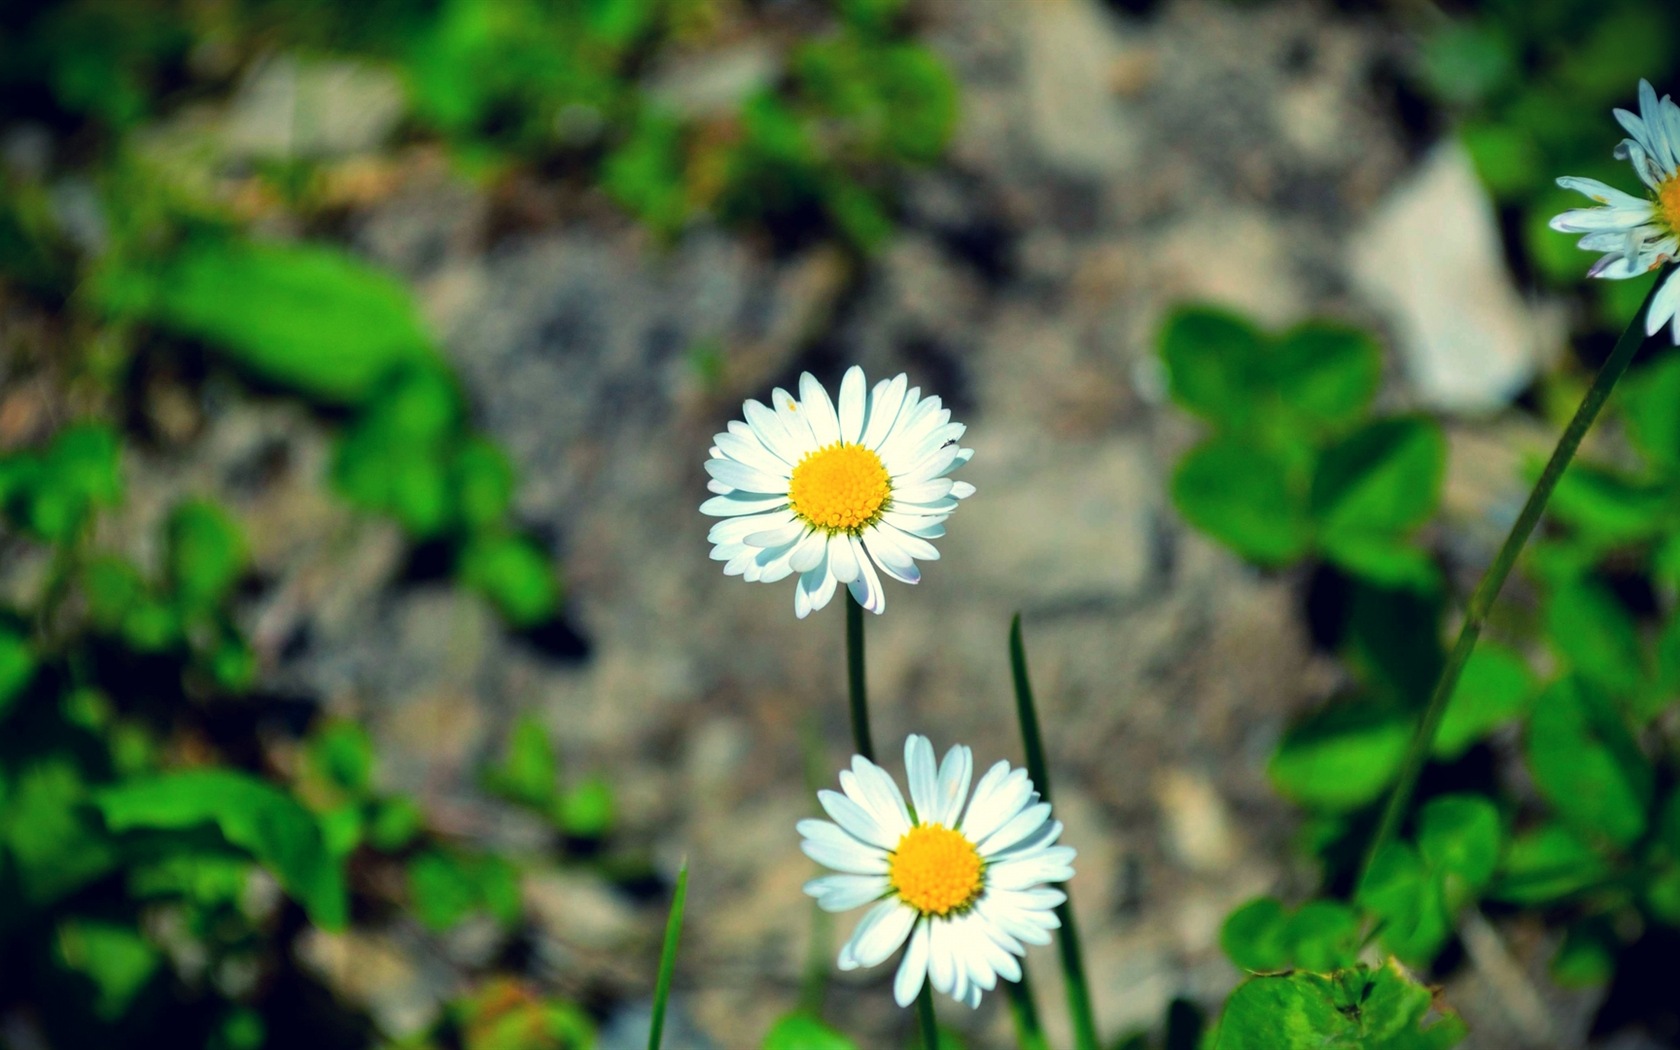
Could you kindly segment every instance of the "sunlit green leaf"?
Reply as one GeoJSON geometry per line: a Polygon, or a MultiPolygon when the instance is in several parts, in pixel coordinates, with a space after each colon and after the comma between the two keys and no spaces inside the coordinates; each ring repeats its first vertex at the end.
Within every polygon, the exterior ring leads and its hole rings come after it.
{"type": "Polygon", "coordinates": [[[847,1037],[807,1013],[797,1012],[782,1016],[766,1034],[761,1050],[856,1050],[857,1044],[847,1037]]]}
{"type": "Polygon", "coordinates": [[[1455,759],[1495,728],[1520,716],[1527,708],[1536,688],[1533,676],[1524,661],[1514,652],[1484,640],[1472,653],[1465,665],[1438,730],[1434,745],[1434,755],[1444,759],[1455,759]]]}
{"type": "Polygon", "coordinates": [[[1277,457],[1238,439],[1214,436],[1197,446],[1179,463],[1171,483],[1174,504],[1187,521],[1251,560],[1268,565],[1282,564],[1304,555],[1310,539],[1302,494],[1292,482],[1288,465],[1277,457]]]}
{"type": "Polygon", "coordinates": [[[1272,897],[1261,897],[1250,901],[1233,911],[1224,922],[1220,935],[1221,947],[1234,964],[1249,971],[1264,972],[1289,968],[1291,957],[1287,935],[1290,917],[1281,902],[1272,897]]]}
{"type": "Polygon", "coordinates": [[[1528,763],[1538,789],[1552,803],[1561,818],[1586,836],[1601,836],[1617,845],[1629,845],[1645,831],[1652,790],[1652,769],[1608,699],[1581,679],[1563,678],[1547,689],[1536,702],[1530,722],[1527,744],[1528,763]]]}
{"type": "Polygon", "coordinates": [[[1547,607],[1548,632],[1554,644],[1577,674],[1621,696],[1634,696],[1643,691],[1650,675],[1646,655],[1636,624],[1624,605],[1605,587],[1589,580],[1580,580],[1563,584],[1555,590],[1547,607]]]}
{"type": "Polygon", "coordinates": [[[168,579],[178,601],[187,609],[200,610],[212,607],[222,600],[245,569],[248,557],[243,536],[237,525],[224,509],[207,500],[189,500],[179,505],[172,513],[166,526],[166,563],[168,579]]]}
{"type": "Polygon", "coordinates": [[[1431,421],[1415,418],[1389,418],[1370,423],[1324,450],[1313,478],[1311,496],[1312,512],[1319,523],[1327,547],[1340,535],[1401,535],[1421,525],[1437,508],[1445,467],[1446,445],[1439,427],[1431,421]]]}
{"type": "Polygon", "coordinates": [[[1408,844],[1389,841],[1374,857],[1356,893],[1357,902],[1382,919],[1381,941],[1399,957],[1415,965],[1427,965],[1446,943],[1452,931],[1442,874],[1432,871],[1408,844]]]}
{"type": "Polygon", "coordinates": [[[36,660],[33,649],[28,639],[8,626],[0,624],[0,715],[4,714],[28,686],[35,672],[36,660]]]}
{"type": "Polygon", "coordinates": [[[1377,970],[1362,966],[1329,974],[1300,972],[1248,978],[1231,994],[1212,1043],[1212,1050],[1448,1050],[1468,1034],[1462,1021],[1454,1014],[1442,1011],[1427,989],[1392,961],[1377,970]]]}
{"type": "Polygon", "coordinates": [[[1573,922],[1566,931],[1563,941],[1552,958],[1549,969],[1552,979],[1564,988],[1589,988],[1604,984],[1614,973],[1617,953],[1621,946],[1612,925],[1600,917],[1573,922]]]}
{"type": "Polygon", "coordinates": [[[462,582],[483,594],[514,624],[524,626],[540,622],[553,614],[559,604],[559,588],[548,558],[525,538],[495,534],[483,534],[473,538],[462,551],[459,572],[462,582]]]}
{"type": "Polygon", "coordinates": [[[94,800],[112,831],[138,829],[183,830],[207,824],[216,826],[229,843],[246,851],[271,870],[322,927],[340,928],[348,915],[344,874],[326,847],[321,828],[312,815],[287,794],[272,785],[231,769],[200,769],[165,774],[126,782],[102,792],[94,800]]]}
{"type": "Polygon", "coordinates": [[[1418,815],[1418,847],[1426,866],[1432,870],[1448,872],[1461,878],[1473,889],[1479,889],[1491,879],[1498,863],[1502,847],[1501,823],[1497,809],[1486,797],[1463,794],[1438,797],[1429,801],[1418,815]]]}
{"type": "Polygon", "coordinates": [[[260,377],[327,401],[354,403],[366,397],[382,377],[403,363],[432,360],[436,355],[410,295],[402,283],[333,247],[211,240],[190,246],[157,273],[149,301],[141,308],[144,318],[205,341],[207,345],[260,377]]]}
{"type": "Polygon", "coordinates": [[[602,838],[612,828],[616,809],[613,790],[609,780],[598,777],[590,777],[581,781],[565,792],[559,800],[556,821],[561,830],[572,837],[589,840],[602,838]]]}
{"type": "Polygon", "coordinates": [[[123,924],[76,917],[63,921],[56,930],[53,944],[55,962],[86,980],[91,986],[92,994],[85,1004],[104,1022],[118,1022],[131,1008],[135,1000],[160,970],[163,957],[138,930],[123,924]]]}
{"type": "Polygon", "coordinates": [[[485,787],[503,797],[545,813],[552,809],[558,792],[558,764],[548,731],[540,718],[526,713],[515,722],[502,760],[488,769],[484,777],[485,787]]]}
{"type": "Polygon", "coordinates": [[[1488,892],[1488,896],[1520,905],[1540,904],[1566,897],[1593,885],[1608,875],[1609,870],[1605,861],[1586,841],[1569,829],[1557,824],[1548,824],[1514,837],[1505,854],[1498,876],[1488,892]]]}
{"type": "Polygon", "coordinates": [[[1173,399],[1181,407],[1213,423],[1235,427],[1245,426],[1250,420],[1255,398],[1253,380],[1266,349],[1267,338],[1244,318],[1232,312],[1206,307],[1185,307],[1169,317],[1160,335],[1160,350],[1173,399]]]}
{"type": "Polygon", "coordinates": [[[1312,714],[1289,730],[1268,765],[1270,776],[1281,792],[1303,805],[1335,811],[1355,809],[1377,798],[1396,774],[1412,731],[1412,723],[1404,714],[1366,699],[1334,704],[1312,714]]]}

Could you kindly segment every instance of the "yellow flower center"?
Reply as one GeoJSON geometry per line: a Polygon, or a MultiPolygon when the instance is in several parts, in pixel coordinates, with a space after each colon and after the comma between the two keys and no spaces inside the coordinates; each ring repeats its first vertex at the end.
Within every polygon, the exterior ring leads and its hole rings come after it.
{"type": "Polygon", "coordinates": [[[1680,233],[1680,172],[1677,172],[1660,184],[1657,190],[1657,206],[1661,217],[1671,232],[1680,233]]]}
{"type": "Polygon", "coordinates": [[[889,859],[889,882],[898,897],[924,915],[944,916],[965,909],[978,898],[984,886],[982,877],[984,865],[975,847],[961,833],[937,824],[915,826],[906,833],[889,859]]]}
{"type": "Polygon", "coordinates": [[[805,455],[792,471],[789,492],[790,508],[808,523],[831,532],[841,531],[857,533],[877,519],[890,497],[891,485],[888,472],[877,454],[861,445],[836,442],[805,455]]]}

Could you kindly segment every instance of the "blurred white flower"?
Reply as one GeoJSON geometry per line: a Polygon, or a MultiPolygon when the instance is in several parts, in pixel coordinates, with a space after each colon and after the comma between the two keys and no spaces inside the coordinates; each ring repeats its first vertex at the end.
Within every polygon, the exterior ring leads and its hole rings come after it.
{"type": "Polygon", "coordinates": [[[868,390],[862,370],[855,366],[844,373],[837,407],[811,373],[801,375],[798,400],[777,387],[768,407],[753,399],[743,404],[744,421],[730,421],[726,433],[717,434],[706,466],[714,495],[700,506],[702,513],[725,518],[710,529],[711,558],[725,563],[724,572],[754,582],[775,582],[796,573],[795,612],[801,618],[826,605],[843,582],[861,606],[877,614],[884,611],[885,597],[877,570],[910,585],[921,579],[916,560],[933,561],[940,555],[929,541],[944,535],[944,521],[975,488],[947,476],[970,459],[973,451],[957,445],[966,427],[953,422],[938,397],[922,398],[903,373],[868,390]]]}
{"type": "MultiPolygon", "coordinates": [[[[1633,278],[1673,261],[1680,252],[1680,107],[1667,94],[1659,101],[1651,85],[1642,79],[1639,88],[1640,114],[1617,109],[1614,116],[1631,135],[1616,147],[1615,157],[1632,161],[1635,172],[1650,192],[1648,198],[1635,197],[1591,178],[1565,177],[1558,179],[1559,186],[1579,191],[1599,203],[1600,207],[1571,210],[1551,219],[1551,228],[1564,232],[1584,234],[1578,247],[1604,253],[1592,266],[1588,276],[1615,279],[1633,278]]],[[[1651,303],[1646,319],[1646,335],[1652,335],[1669,323],[1673,341],[1680,344],[1680,281],[1667,274],[1658,279],[1664,283],[1651,303]]]]}
{"type": "Polygon", "coordinates": [[[1053,910],[1067,897],[1047,884],[1071,879],[1075,849],[1056,845],[1063,825],[1049,819],[1050,805],[1041,801],[1025,771],[999,760],[968,793],[974,765],[969,747],[954,746],[936,768],[932,746],[926,737],[911,735],[905,743],[905,763],[910,792],[910,807],[889,774],[860,755],[839,775],[842,792],[819,791],[819,800],[833,822],[810,818],[797,824],[807,856],[840,873],[812,879],[804,888],[825,911],[840,912],[874,902],[838,955],[841,970],[877,965],[908,942],[894,982],[895,1001],[908,1007],[927,979],[935,989],[975,1008],[1000,977],[1017,982],[1026,944],[1046,944],[1060,923],[1053,910]]]}

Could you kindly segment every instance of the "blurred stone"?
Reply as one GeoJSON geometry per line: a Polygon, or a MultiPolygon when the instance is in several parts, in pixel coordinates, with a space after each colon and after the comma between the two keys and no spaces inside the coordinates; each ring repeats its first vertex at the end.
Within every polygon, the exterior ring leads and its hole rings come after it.
{"type": "Polygon", "coordinates": [[[1027,605],[1064,605],[1095,601],[1117,601],[1136,594],[1151,580],[1153,532],[1163,483],[1147,452],[1134,442],[1120,437],[1040,449],[1028,435],[987,428],[964,436],[977,452],[962,476],[978,487],[940,543],[943,557],[964,565],[969,587],[1027,605]]]}
{"type": "Polygon", "coordinates": [[[1129,161],[1138,151],[1138,132],[1126,121],[1124,111],[1112,94],[1104,89],[1112,77],[1122,50],[1114,22],[1095,4],[1082,0],[1056,0],[1025,5],[1018,10],[1024,47],[1028,131],[1044,161],[1070,174],[1094,178],[1109,175],[1129,161]]]}
{"type": "Polygon", "coordinates": [[[764,39],[751,39],[727,48],[686,56],[665,66],[652,77],[647,88],[649,99],[661,109],[681,118],[717,118],[733,116],[747,96],[771,83],[779,71],[779,57],[764,39]]]}
{"type": "Polygon", "coordinates": [[[1155,780],[1155,797],[1162,810],[1170,851],[1185,867],[1198,872],[1216,872],[1231,866],[1238,854],[1227,810],[1214,784],[1206,777],[1181,768],[1164,770],[1155,780]]]}
{"type": "Polygon", "coordinates": [[[342,933],[329,933],[311,925],[298,939],[297,958],[353,1003],[367,1010],[383,1033],[395,1038],[416,1034],[433,1022],[447,996],[451,977],[446,967],[422,963],[427,954],[416,951],[416,945],[400,944],[387,934],[352,928],[342,933]]]}
{"type": "Polygon", "coordinates": [[[525,905],[533,917],[551,936],[573,948],[602,951],[621,950],[635,941],[640,929],[635,913],[623,896],[596,876],[583,871],[551,871],[528,872],[522,880],[521,889],[525,905]]]}
{"type": "Polygon", "coordinates": [[[360,62],[306,58],[290,54],[277,56],[257,66],[240,87],[229,107],[224,134],[224,145],[232,154],[263,158],[330,158],[364,152],[383,144],[404,113],[406,102],[401,82],[396,73],[360,62]]]}
{"type": "Polygon", "coordinates": [[[1354,280],[1392,324],[1406,375],[1424,405],[1446,411],[1485,412],[1501,407],[1532,380],[1542,360],[1562,344],[1562,315],[1554,308],[1522,300],[1505,268],[1496,217],[1467,152],[1452,138],[1437,146],[1419,169],[1397,187],[1350,243],[1349,258],[1354,280]]]}
{"type": "Polygon", "coordinates": [[[1168,231],[1150,261],[1159,294],[1166,302],[1190,300],[1207,301],[1234,308],[1268,326],[1283,326],[1299,319],[1304,307],[1291,242],[1274,218],[1258,210],[1221,202],[1216,209],[1200,211],[1194,218],[1176,224],[1168,231]]]}

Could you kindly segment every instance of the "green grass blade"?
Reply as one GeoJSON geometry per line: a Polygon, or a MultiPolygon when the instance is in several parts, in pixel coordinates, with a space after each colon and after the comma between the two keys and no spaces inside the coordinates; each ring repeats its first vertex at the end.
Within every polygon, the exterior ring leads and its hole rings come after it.
{"type": "Polygon", "coordinates": [[[1007,996],[1020,1050],[1050,1050],[1041,1026],[1025,960],[1021,961],[1021,979],[1017,982],[1003,982],[1007,996]]]}
{"type": "Polygon", "coordinates": [[[648,1042],[649,1050],[660,1050],[664,1021],[676,959],[685,905],[689,870],[686,858],[679,871],[665,934],[658,971],[648,1042]]]}
{"type": "MultiPolygon", "coordinates": [[[[1096,1050],[1098,1044],[1079,936],[1070,897],[1054,910],[1062,924],[1057,942],[1062,964],[1069,1007],[1077,1047],[1081,1050],[1096,1050]]],[[[1010,659],[1016,694],[1017,712],[1029,774],[1043,801],[1050,802],[1050,782],[1026,659],[1020,614],[1016,613],[1012,620],[1010,635],[1010,659]]]]}

